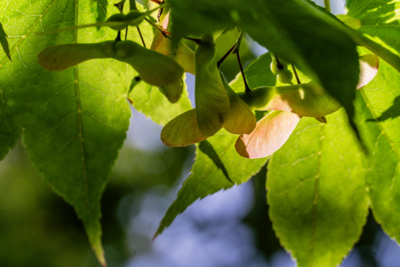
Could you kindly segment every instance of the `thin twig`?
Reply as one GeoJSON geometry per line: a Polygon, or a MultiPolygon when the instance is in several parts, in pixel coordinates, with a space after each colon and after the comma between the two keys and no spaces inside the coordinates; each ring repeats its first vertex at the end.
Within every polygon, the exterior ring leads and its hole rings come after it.
{"type": "Polygon", "coordinates": [[[143,45],[146,49],[146,45],[144,39],[140,30],[139,26],[136,26],[137,29],[143,45]]]}
{"type": "Polygon", "coordinates": [[[252,91],[248,85],[244,72],[242,64],[240,57],[240,51],[239,53],[241,41],[243,37],[244,33],[243,31],[242,31],[239,36],[234,50],[233,53],[236,54],[239,65],[243,79],[245,86],[245,93],[248,93],[252,91]]]}
{"type": "Polygon", "coordinates": [[[196,43],[197,44],[199,44],[201,41],[201,39],[188,37],[181,37],[184,39],[189,40],[196,43]]]}
{"type": "Polygon", "coordinates": [[[144,20],[147,22],[156,29],[161,32],[164,36],[165,37],[167,37],[167,34],[171,34],[171,33],[163,29],[148,19],[146,17],[144,20]]]}
{"type": "Polygon", "coordinates": [[[235,48],[237,44],[237,42],[234,43],[234,44],[217,63],[217,67],[219,68],[220,66],[224,61],[232,52],[235,48]]]}
{"type": "Polygon", "coordinates": [[[298,76],[296,69],[292,63],[292,67],[296,78],[298,84],[301,84],[301,82],[298,76]]]}

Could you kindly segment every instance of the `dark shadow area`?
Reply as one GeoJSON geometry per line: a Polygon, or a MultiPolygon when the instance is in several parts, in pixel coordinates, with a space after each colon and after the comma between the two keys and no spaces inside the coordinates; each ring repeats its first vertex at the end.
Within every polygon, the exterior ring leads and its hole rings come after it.
{"type": "MultiPolygon", "coordinates": [[[[388,119],[392,119],[396,118],[400,116],[400,96],[397,96],[394,100],[392,106],[391,106],[379,116],[376,120],[377,121],[382,122],[387,120],[388,119]]],[[[374,119],[368,119],[367,122],[375,121],[374,119]]]]}
{"type": "Polygon", "coordinates": [[[212,145],[206,140],[205,140],[199,143],[199,149],[212,160],[219,170],[220,169],[223,173],[224,175],[230,183],[234,184],[234,183],[231,179],[225,166],[219,157],[217,153],[214,149],[212,145]]]}
{"type": "MultiPolygon", "coordinates": [[[[97,22],[102,22],[106,20],[107,16],[107,12],[108,0],[95,0],[97,7],[97,14],[98,14],[97,18],[97,22]]],[[[116,8],[114,13],[117,13],[118,11],[116,8]]]]}

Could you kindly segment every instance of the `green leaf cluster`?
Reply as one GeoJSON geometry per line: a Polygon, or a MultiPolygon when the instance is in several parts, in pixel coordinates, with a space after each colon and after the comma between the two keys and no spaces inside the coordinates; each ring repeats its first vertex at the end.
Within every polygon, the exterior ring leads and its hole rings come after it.
{"type": "Polygon", "coordinates": [[[283,246],[292,253],[299,266],[338,266],[359,238],[370,207],[376,219],[391,237],[400,239],[399,129],[399,115],[400,49],[398,39],[399,1],[363,1],[347,0],[348,14],[336,17],[308,0],[255,0],[251,2],[240,0],[213,1],[209,0],[187,1],[169,0],[154,9],[149,9],[134,1],[114,3],[86,0],[0,2],[0,42],[5,53],[0,54],[0,159],[4,158],[21,136],[31,161],[54,191],[72,205],[84,225],[91,245],[100,263],[105,266],[106,262],[101,242],[100,200],[129,126],[130,104],[155,122],[164,126],[161,136],[162,141],[169,146],[184,146],[196,144],[196,158],[190,174],[162,220],[155,236],[159,235],[189,206],[197,200],[247,181],[268,162],[266,190],[273,227],[283,246]],[[244,33],[269,50],[244,68],[240,56],[244,33]],[[230,53],[236,56],[241,72],[229,85],[219,67],[230,53]],[[239,33],[238,39],[224,57],[219,58],[217,46],[234,27],[239,33]],[[185,82],[185,72],[195,74],[195,109],[191,106],[185,82]]]}

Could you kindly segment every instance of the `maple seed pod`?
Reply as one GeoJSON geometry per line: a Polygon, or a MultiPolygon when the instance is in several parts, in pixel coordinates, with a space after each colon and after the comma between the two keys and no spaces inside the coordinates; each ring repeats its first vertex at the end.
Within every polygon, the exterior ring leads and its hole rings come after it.
{"type": "Polygon", "coordinates": [[[222,114],[223,123],[223,127],[229,132],[233,134],[249,134],[253,131],[256,126],[256,119],[253,113],[250,108],[230,87],[221,73],[221,79],[223,83],[228,94],[230,103],[230,107],[229,111],[222,114]]]}
{"type": "Polygon", "coordinates": [[[62,71],[69,68],[88,60],[104,58],[110,58],[114,57],[114,49],[115,41],[106,41],[101,43],[89,44],[65,44],[47,47],[38,55],[39,64],[44,68],[51,71],[62,71]]]}
{"type": "Polygon", "coordinates": [[[183,82],[184,81],[180,80],[175,83],[170,85],[159,87],[160,92],[165,96],[166,96],[168,100],[172,103],[176,103],[179,99],[182,93],[183,89],[183,82]]]}
{"type": "Polygon", "coordinates": [[[127,14],[125,19],[131,27],[132,26],[137,26],[142,22],[145,17],[146,13],[143,13],[137,10],[132,10],[127,14]]]}
{"type": "Polygon", "coordinates": [[[277,73],[277,78],[281,83],[288,84],[292,84],[292,76],[293,78],[292,72],[285,68],[281,70],[278,70],[277,73]]]}
{"type": "Polygon", "coordinates": [[[220,73],[217,67],[217,50],[215,46],[213,36],[210,34],[205,34],[196,48],[195,53],[195,70],[196,74],[195,85],[195,97],[197,120],[200,131],[206,136],[212,136],[222,128],[223,124],[222,114],[228,112],[229,112],[230,106],[229,96],[221,79],[220,73]]]}
{"type": "MultiPolygon", "coordinates": [[[[111,16],[105,21],[108,22],[126,22],[127,20],[127,19],[126,15],[122,14],[123,13],[119,13],[111,16]]],[[[121,30],[125,29],[128,26],[125,24],[119,24],[121,25],[117,25],[109,26],[113,29],[118,31],[121,30]]]]}
{"type": "Polygon", "coordinates": [[[138,72],[141,79],[150,84],[161,87],[177,83],[182,78],[184,71],[182,67],[173,59],[160,53],[147,49],[132,41],[126,40],[117,43],[115,47],[116,49],[115,59],[129,64],[138,72]]]}
{"type": "Polygon", "coordinates": [[[208,136],[203,134],[200,130],[198,126],[197,121],[196,109],[192,109],[183,113],[172,120],[165,125],[161,133],[161,138],[162,142],[168,146],[175,147],[181,147],[186,146],[205,140],[208,136]]]}
{"type": "Polygon", "coordinates": [[[276,61],[272,61],[270,65],[271,72],[275,75],[277,75],[279,70],[277,69],[277,65],[276,61]]]}

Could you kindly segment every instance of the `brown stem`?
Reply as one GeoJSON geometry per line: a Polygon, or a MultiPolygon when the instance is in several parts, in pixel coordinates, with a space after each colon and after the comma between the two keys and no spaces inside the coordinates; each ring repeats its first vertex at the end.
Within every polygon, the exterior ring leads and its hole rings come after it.
{"type": "Polygon", "coordinates": [[[140,30],[139,26],[136,26],[137,29],[143,45],[146,49],[146,45],[144,39],[140,30]]]}
{"type": "Polygon", "coordinates": [[[240,56],[240,54],[238,50],[236,50],[235,49],[234,54],[236,54],[239,65],[243,79],[245,86],[245,93],[247,93],[251,92],[251,90],[249,86],[248,85],[244,72],[241,61],[240,56]]]}
{"type": "Polygon", "coordinates": [[[217,67],[219,68],[220,66],[224,61],[232,52],[235,48],[237,44],[237,42],[234,43],[234,44],[217,63],[217,67]]]}
{"type": "Polygon", "coordinates": [[[164,36],[164,37],[168,37],[169,38],[167,35],[167,34],[171,34],[171,33],[163,29],[148,19],[146,17],[145,20],[146,21],[157,30],[161,32],[164,36]]]}
{"type": "Polygon", "coordinates": [[[301,82],[298,76],[296,69],[292,63],[292,67],[296,78],[298,84],[301,84],[301,82]]]}
{"type": "Polygon", "coordinates": [[[201,39],[188,37],[181,37],[184,39],[192,41],[196,43],[197,44],[199,44],[201,41],[201,39]]]}
{"type": "Polygon", "coordinates": [[[241,32],[236,43],[235,49],[234,49],[233,53],[236,54],[238,62],[241,72],[245,86],[245,93],[247,93],[251,92],[251,90],[249,86],[248,87],[247,79],[246,79],[242,64],[240,57],[240,49],[241,41],[243,37],[244,33],[242,30],[241,32]]]}

